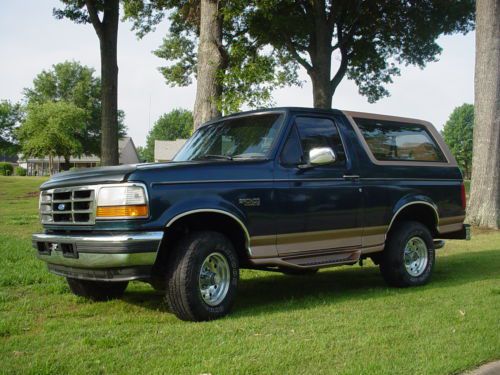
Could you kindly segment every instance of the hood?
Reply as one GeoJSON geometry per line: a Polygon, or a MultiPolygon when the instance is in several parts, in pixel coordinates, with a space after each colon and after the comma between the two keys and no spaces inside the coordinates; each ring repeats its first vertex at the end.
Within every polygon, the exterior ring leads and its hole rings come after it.
{"type": "Polygon", "coordinates": [[[116,183],[122,182],[126,180],[127,176],[137,169],[137,164],[125,165],[106,167],[87,168],[59,173],[53,176],[47,181],[41,185],[40,189],[43,190],[59,187],[65,187],[81,185],[116,183]]]}

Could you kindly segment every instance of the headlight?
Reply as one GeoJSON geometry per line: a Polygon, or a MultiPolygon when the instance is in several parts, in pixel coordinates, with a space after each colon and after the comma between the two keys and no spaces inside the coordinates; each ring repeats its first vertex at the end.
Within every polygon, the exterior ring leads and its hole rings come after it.
{"type": "Polygon", "coordinates": [[[96,218],[144,218],[149,216],[146,194],[144,187],[133,185],[131,186],[118,186],[104,187],[100,188],[98,195],[97,203],[96,218]]]}

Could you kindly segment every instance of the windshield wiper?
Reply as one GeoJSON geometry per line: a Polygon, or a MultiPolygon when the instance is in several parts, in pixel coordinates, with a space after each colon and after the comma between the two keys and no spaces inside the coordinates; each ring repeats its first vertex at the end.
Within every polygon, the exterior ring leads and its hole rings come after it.
{"type": "Polygon", "coordinates": [[[214,159],[230,160],[233,160],[233,157],[228,155],[221,155],[209,154],[205,154],[197,157],[193,159],[195,160],[214,159]]]}

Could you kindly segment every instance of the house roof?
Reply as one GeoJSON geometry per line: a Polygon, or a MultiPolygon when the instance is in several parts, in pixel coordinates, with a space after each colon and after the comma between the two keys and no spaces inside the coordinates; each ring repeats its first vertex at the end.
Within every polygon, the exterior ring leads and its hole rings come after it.
{"type": "Polygon", "coordinates": [[[155,140],[154,157],[155,161],[168,161],[173,159],[175,155],[185,143],[187,139],[178,139],[174,141],[155,140]]]}

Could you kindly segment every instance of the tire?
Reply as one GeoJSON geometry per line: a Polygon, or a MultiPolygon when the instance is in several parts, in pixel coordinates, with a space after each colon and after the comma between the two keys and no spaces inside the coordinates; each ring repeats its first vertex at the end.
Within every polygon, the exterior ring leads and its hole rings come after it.
{"type": "Polygon", "coordinates": [[[116,282],[105,282],[67,278],[68,285],[73,294],[96,301],[105,301],[122,297],[125,290],[128,284],[128,281],[116,282]]]}
{"type": "Polygon", "coordinates": [[[280,268],[280,272],[281,272],[286,275],[295,276],[303,276],[312,275],[317,273],[319,269],[317,268],[306,268],[302,269],[288,268],[280,268]]]}
{"type": "Polygon", "coordinates": [[[389,285],[397,287],[406,287],[423,285],[427,283],[431,276],[435,261],[435,252],[432,236],[428,228],[419,222],[411,221],[406,221],[398,224],[392,231],[389,237],[385,248],[380,257],[380,270],[383,277],[389,285]]]}
{"type": "Polygon", "coordinates": [[[204,321],[218,319],[228,314],[231,309],[236,296],[239,277],[239,266],[238,259],[232,243],[223,235],[217,232],[209,231],[197,231],[189,234],[176,244],[170,257],[167,273],[166,286],[167,284],[166,298],[170,311],[183,321],[204,321]]]}

